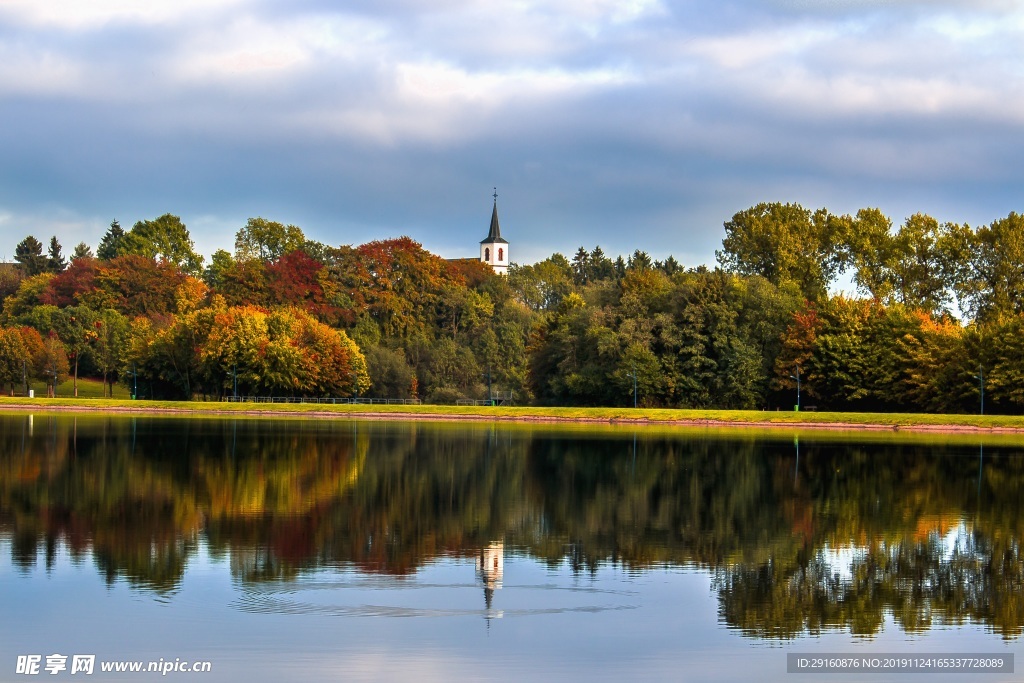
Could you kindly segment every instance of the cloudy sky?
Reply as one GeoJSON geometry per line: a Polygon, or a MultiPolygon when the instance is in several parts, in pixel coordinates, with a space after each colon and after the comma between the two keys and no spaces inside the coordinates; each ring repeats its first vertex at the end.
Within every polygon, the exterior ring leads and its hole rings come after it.
{"type": "Polygon", "coordinates": [[[713,261],[729,216],[760,201],[793,201],[842,213],[877,205],[897,222],[916,210],[973,226],[1020,210],[1024,164],[1024,2],[1015,0],[375,0],[0,0],[0,257],[10,260],[16,243],[29,233],[45,242],[55,233],[68,253],[79,240],[95,245],[114,217],[125,226],[169,212],[182,216],[202,253],[232,247],[234,234],[251,215],[297,224],[311,237],[336,245],[407,234],[444,256],[473,255],[489,223],[492,187],[497,186],[503,230],[519,263],[600,243],[611,254],[642,248],[659,257],[672,253],[687,265],[713,261]]]}

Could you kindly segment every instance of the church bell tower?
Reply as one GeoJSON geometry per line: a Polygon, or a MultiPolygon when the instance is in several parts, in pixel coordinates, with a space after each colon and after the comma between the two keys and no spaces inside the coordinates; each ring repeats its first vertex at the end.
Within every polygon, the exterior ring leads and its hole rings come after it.
{"type": "Polygon", "coordinates": [[[490,265],[497,274],[503,275],[507,274],[509,259],[509,243],[501,237],[496,203],[497,193],[495,187],[494,198],[494,203],[488,236],[481,243],[480,260],[490,265]]]}

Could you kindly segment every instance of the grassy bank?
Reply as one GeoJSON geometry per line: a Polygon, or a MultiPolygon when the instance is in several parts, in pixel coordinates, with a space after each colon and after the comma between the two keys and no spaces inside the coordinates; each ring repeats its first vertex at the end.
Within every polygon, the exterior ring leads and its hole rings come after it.
{"type": "MultiPolygon", "coordinates": [[[[103,381],[94,379],[81,377],[77,380],[78,398],[102,398],[105,394],[103,381]]],[[[74,398],[75,381],[70,378],[57,386],[57,397],[74,398]]],[[[113,398],[126,400],[130,399],[130,393],[127,388],[116,382],[112,387],[113,393],[113,398]]],[[[34,380],[29,383],[29,389],[34,390],[36,397],[46,396],[46,386],[45,382],[34,380]]],[[[24,386],[17,386],[18,391],[23,392],[24,386]]]]}
{"type": "Polygon", "coordinates": [[[860,429],[981,430],[1024,430],[1024,416],[907,414],[901,413],[792,412],[607,408],[450,406],[432,405],[362,405],[231,403],[191,401],[134,401],[121,399],[77,398],[34,399],[2,397],[0,401],[0,409],[119,411],[223,415],[300,416],[304,415],[333,416],[486,420],[627,423],[779,427],[792,426],[860,429]]]}

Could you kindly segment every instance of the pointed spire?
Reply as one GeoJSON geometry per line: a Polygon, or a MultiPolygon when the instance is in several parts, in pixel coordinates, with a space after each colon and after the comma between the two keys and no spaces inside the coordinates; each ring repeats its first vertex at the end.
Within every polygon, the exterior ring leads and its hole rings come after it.
{"type": "Polygon", "coordinates": [[[495,188],[493,196],[494,198],[494,203],[488,236],[483,241],[482,239],[481,244],[492,243],[503,243],[507,244],[507,241],[500,236],[500,227],[498,218],[496,201],[498,196],[495,188]]]}

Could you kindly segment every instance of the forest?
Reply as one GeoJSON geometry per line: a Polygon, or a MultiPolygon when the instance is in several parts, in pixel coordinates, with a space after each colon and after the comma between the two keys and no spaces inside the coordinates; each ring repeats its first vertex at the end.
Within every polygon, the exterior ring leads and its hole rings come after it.
{"type": "Polygon", "coordinates": [[[512,264],[504,277],[474,259],[445,260],[406,237],[333,247],[307,238],[300,227],[253,217],[236,233],[234,254],[221,249],[205,260],[197,251],[182,219],[169,213],[124,229],[114,220],[95,250],[82,242],[67,258],[57,235],[46,246],[33,235],[16,244],[14,264],[0,264],[0,383],[12,394],[24,391],[30,378],[53,386],[78,377],[102,378],[107,387],[120,382],[140,398],[217,400],[230,395],[409,398],[440,404],[507,394],[518,404],[792,410],[799,382],[803,406],[826,410],[959,412],[1024,413],[1024,217],[1013,212],[978,228],[915,214],[898,225],[876,208],[840,215],[791,203],[764,203],[738,212],[726,223],[716,265],[684,266],[671,256],[659,261],[642,250],[612,258],[598,246],[527,265],[512,264]]]}

